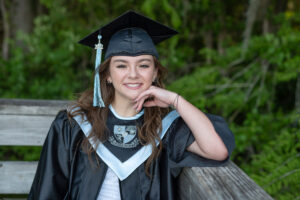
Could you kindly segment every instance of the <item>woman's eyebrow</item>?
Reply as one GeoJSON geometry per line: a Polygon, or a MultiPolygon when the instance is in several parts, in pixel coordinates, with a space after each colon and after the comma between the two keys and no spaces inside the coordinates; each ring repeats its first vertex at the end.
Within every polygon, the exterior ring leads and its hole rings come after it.
{"type": "Polygon", "coordinates": [[[127,63],[127,61],[125,61],[127,60],[117,59],[112,62],[116,63],[114,62],[120,62],[127,63]]]}
{"type": "Polygon", "coordinates": [[[151,60],[146,58],[138,60],[138,62],[141,62],[146,61],[151,62],[151,60]]]}

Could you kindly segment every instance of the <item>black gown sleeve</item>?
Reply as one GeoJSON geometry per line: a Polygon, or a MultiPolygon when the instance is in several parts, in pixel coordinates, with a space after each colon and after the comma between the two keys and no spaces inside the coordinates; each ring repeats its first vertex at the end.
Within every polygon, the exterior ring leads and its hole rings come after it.
{"type": "Polygon", "coordinates": [[[165,142],[167,146],[169,154],[169,162],[170,168],[189,167],[213,166],[217,166],[224,165],[230,158],[230,156],[235,146],[235,142],[233,133],[230,130],[227,124],[223,118],[219,116],[210,114],[206,114],[206,115],[212,123],[216,131],[224,143],[228,151],[228,157],[222,161],[218,161],[202,157],[186,150],[187,147],[195,141],[195,139],[191,131],[185,123],[182,118],[178,118],[171,126],[165,142]]]}
{"type": "Polygon", "coordinates": [[[29,194],[28,199],[33,200],[60,199],[64,199],[68,190],[68,181],[70,173],[70,142],[71,126],[69,121],[67,115],[66,111],[61,111],[56,117],[51,126],[43,146],[34,180],[29,194]]]}

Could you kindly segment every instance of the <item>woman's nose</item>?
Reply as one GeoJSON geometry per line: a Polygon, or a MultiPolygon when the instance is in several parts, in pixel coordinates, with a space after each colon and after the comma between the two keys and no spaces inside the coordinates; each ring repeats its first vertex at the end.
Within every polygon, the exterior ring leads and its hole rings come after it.
{"type": "Polygon", "coordinates": [[[138,72],[136,67],[135,66],[131,66],[133,67],[130,67],[129,76],[131,78],[136,78],[138,76],[138,72]]]}

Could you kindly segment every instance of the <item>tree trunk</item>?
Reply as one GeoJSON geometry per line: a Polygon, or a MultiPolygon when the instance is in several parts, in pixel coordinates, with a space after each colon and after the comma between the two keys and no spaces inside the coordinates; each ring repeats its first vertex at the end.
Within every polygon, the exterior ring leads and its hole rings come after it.
{"type": "Polygon", "coordinates": [[[10,33],[9,34],[10,30],[8,16],[7,10],[5,5],[5,1],[4,0],[0,0],[2,17],[3,29],[3,35],[2,50],[1,54],[3,59],[6,60],[8,59],[9,55],[9,46],[8,42],[10,33]]]}
{"type": "Polygon", "coordinates": [[[259,13],[259,17],[262,21],[262,31],[263,35],[264,35],[271,32],[270,29],[270,22],[268,18],[268,15],[267,14],[270,1],[271,0],[261,0],[259,13]]]}
{"type": "Polygon", "coordinates": [[[219,55],[224,55],[225,53],[225,51],[223,45],[226,34],[225,31],[221,30],[218,35],[218,51],[219,55]]]}
{"type": "MultiPolygon", "coordinates": [[[[205,29],[203,32],[203,36],[205,48],[208,49],[213,49],[213,32],[209,29],[205,29]]],[[[204,26],[208,27],[207,26],[207,25],[210,21],[210,16],[207,16],[203,18],[203,22],[204,26]]],[[[206,56],[206,64],[211,64],[211,56],[209,52],[206,56]]]]}
{"type": "MultiPolygon", "coordinates": [[[[212,31],[208,30],[206,31],[204,31],[204,43],[206,48],[208,49],[212,49],[213,47],[213,40],[212,31]]],[[[206,56],[206,64],[211,64],[212,61],[210,53],[209,52],[206,56]]]]}
{"type": "Polygon", "coordinates": [[[220,26],[221,27],[218,33],[217,44],[218,54],[220,55],[224,55],[225,53],[225,51],[223,45],[226,34],[224,23],[224,15],[222,12],[219,16],[219,20],[220,26]]]}
{"type": "Polygon", "coordinates": [[[243,40],[242,51],[242,58],[248,49],[249,41],[250,40],[253,27],[257,15],[257,11],[260,5],[260,0],[250,0],[249,2],[249,6],[247,10],[246,17],[246,23],[244,32],[243,36],[244,36],[243,40]]]}
{"type": "MultiPolygon", "coordinates": [[[[12,33],[12,38],[16,38],[19,31],[26,34],[31,32],[33,28],[34,12],[33,1],[31,0],[12,0],[12,11],[11,18],[13,26],[12,33]]],[[[17,40],[17,45],[24,49],[26,49],[25,48],[24,44],[20,41],[17,40]]]]}
{"type": "Polygon", "coordinates": [[[218,20],[219,26],[217,38],[217,47],[218,53],[219,55],[223,55],[225,54],[225,50],[223,46],[224,45],[224,41],[226,36],[226,32],[225,17],[225,13],[226,7],[225,9],[225,4],[222,0],[218,0],[217,3],[219,9],[217,9],[218,11],[216,13],[218,20]]]}
{"type": "Polygon", "coordinates": [[[266,17],[263,21],[263,26],[262,24],[263,28],[261,29],[263,29],[263,33],[264,35],[271,32],[270,29],[270,22],[266,17]]]}

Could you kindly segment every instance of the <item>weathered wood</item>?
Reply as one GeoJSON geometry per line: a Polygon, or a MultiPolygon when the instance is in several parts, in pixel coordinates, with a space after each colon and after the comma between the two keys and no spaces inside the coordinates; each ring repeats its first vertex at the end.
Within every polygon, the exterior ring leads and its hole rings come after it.
{"type": "Polygon", "coordinates": [[[0,105],[18,105],[35,106],[59,106],[57,107],[63,106],[71,102],[67,100],[43,100],[25,99],[7,99],[1,98],[0,101],[0,105]]]}
{"type": "MultiPolygon", "coordinates": [[[[184,200],[197,199],[223,200],[226,199],[262,199],[267,200],[272,198],[256,184],[240,169],[234,163],[230,162],[227,166],[219,167],[185,168],[177,181],[179,188],[177,189],[180,199],[184,200]]],[[[59,110],[65,108],[70,103],[69,101],[23,100],[0,99],[0,145],[22,145],[41,146],[49,129],[51,123],[59,110]]],[[[28,194],[37,166],[37,162],[28,162],[22,161],[18,162],[6,161],[0,161],[0,194],[28,194]]]]}
{"type": "Polygon", "coordinates": [[[25,100],[17,99],[19,100],[13,99],[0,99],[0,115],[30,115],[56,115],[58,111],[62,109],[66,109],[68,105],[72,102],[68,101],[46,100],[25,100]]]}
{"type": "Polygon", "coordinates": [[[44,100],[33,100],[11,99],[0,99],[0,145],[12,145],[16,146],[20,145],[29,146],[41,146],[43,143],[50,126],[55,116],[59,110],[66,109],[70,102],[71,101],[44,100]]]}
{"type": "Polygon", "coordinates": [[[4,115],[0,115],[0,145],[12,145],[16,146],[20,145],[29,146],[27,145],[34,146],[41,146],[43,143],[47,133],[51,124],[54,119],[54,116],[32,116],[4,115]]]}
{"type": "Polygon", "coordinates": [[[66,109],[66,106],[35,106],[19,105],[21,106],[15,105],[0,105],[0,116],[3,115],[47,115],[45,116],[49,115],[52,116],[57,114],[58,111],[62,109],[66,109]]]}
{"type": "Polygon", "coordinates": [[[184,168],[184,169],[178,180],[178,187],[180,199],[185,200],[195,199],[204,200],[210,199],[211,200],[228,200],[233,199],[254,200],[252,199],[261,200],[267,200],[272,199],[267,193],[252,180],[240,169],[236,165],[230,161],[226,166],[220,167],[203,167],[184,168]]]}
{"type": "Polygon", "coordinates": [[[1,174],[0,183],[0,194],[28,194],[34,177],[37,166],[37,162],[13,161],[0,161],[0,176],[1,174]]]}
{"type": "MultiPolygon", "coordinates": [[[[179,178],[179,191],[180,199],[185,200],[195,199],[204,200],[208,199],[215,200],[244,199],[247,200],[258,199],[265,200],[272,199],[269,195],[258,186],[241,170],[237,166],[231,162],[229,162],[228,166],[222,167],[185,168],[179,178]]],[[[32,183],[37,165],[37,162],[8,162],[0,161],[0,172],[1,176],[0,183],[0,194],[28,194],[32,183]]]]}

